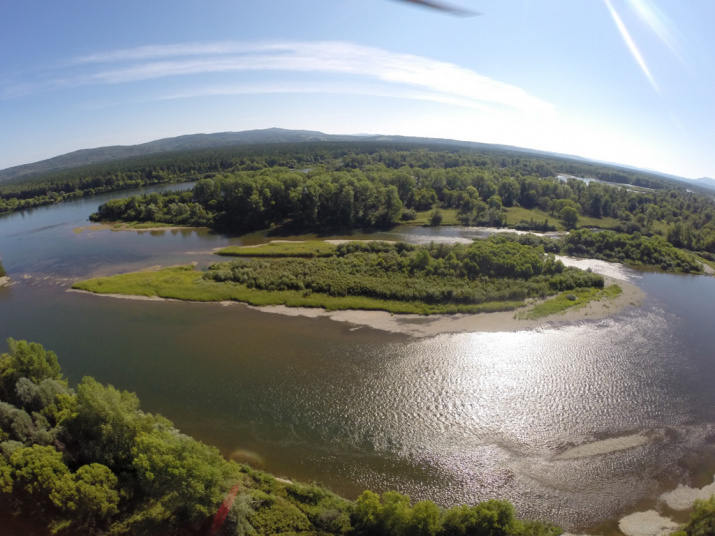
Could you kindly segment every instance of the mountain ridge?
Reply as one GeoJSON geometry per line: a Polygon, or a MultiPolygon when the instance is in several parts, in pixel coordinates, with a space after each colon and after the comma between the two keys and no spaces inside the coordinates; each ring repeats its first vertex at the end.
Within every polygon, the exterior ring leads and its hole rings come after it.
{"type": "Polygon", "coordinates": [[[71,169],[87,165],[105,163],[140,156],[187,150],[196,150],[236,146],[281,143],[293,143],[331,141],[361,141],[419,143],[427,143],[435,145],[446,145],[476,149],[495,149],[558,157],[584,161],[589,160],[578,156],[498,144],[492,144],[449,139],[392,135],[355,134],[347,135],[328,134],[318,131],[285,129],[275,127],[235,132],[200,133],[164,138],[144,143],[132,145],[114,145],[85,149],[81,149],[36,162],[10,167],[0,170],[0,184],[16,179],[27,178],[44,173],[71,169]]]}
{"type": "Polygon", "coordinates": [[[631,170],[644,172],[682,183],[715,191],[715,180],[705,177],[693,180],[626,165],[600,161],[573,155],[506,145],[437,138],[385,135],[359,134],[341,135],[327,134],[319,131],[286,129],[274,127],[273,128],[213,133],[196,133],[164,138],[134,145],[112,145],[74,151],[36,162],[11,167],[0,170],[0,184],[18,179],[27,178],[44,173],[67,170],[93,164],[100,164],[134,157],[181,151],[280,143],[300,143],[328,141],[360,141],[418,143],[480,149],[505,150],[593,163],[600,163],[631,170]]]}

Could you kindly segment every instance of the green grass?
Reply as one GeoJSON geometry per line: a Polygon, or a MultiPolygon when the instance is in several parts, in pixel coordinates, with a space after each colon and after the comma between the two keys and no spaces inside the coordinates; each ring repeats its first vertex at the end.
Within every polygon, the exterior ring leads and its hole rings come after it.
{"type": "MultiPolygon", "coordinates": [[[[192,266],[179,266],[153,271],[137,272],[77,282],[71,288],[102,294],[119,294],[205,302],[220,301],[237,301],[256,306],[281,305],[297,307],[323,308],[329,311],[338,310],[377,310],[400,314],[444,314],[510,311],[524,306],[523,302],[516,301],[475,304],[429,304],[421,302],[408,302],[351,296],[345,297],[335,297],[324,294],[295,291],[267,291],[251,289],[243,285],[232,283],[218,283],[204,280],[192,266]]],[[[603,289],[579,290],[564,292],[535,306],[530,310],[517,314],[518,319],[537,319],[562,312],[569,308],[585,306],[589,301],[614,297],[621,293],[620,287],[614,285],[603,289]],[[571,293],[578,298],[573,302],[566,297],[571,293]]]]}
{"type": "Polygon", "coordinates": [[[538,319],[553,315],[562,313],[569,309],[583,307],[592,301],[599,301],[603,299],[611,299],[616,297],[622,293],[622,289],[617,285],[612,285],[602,289],[579,289],[563,292],[536,305],[531,309],[523,312],[517,313],[516,318],[527,320],[531,320],[538,319]]]}
{"type": "MultiPolygon", "coordinates": [[[[430,209],[425,211],[420,211],[416,213],[416,219],[409,221],[401,221],[400,223],[404,225],[414,225],[429,226],[432,213],[434,209],[430,209]]],[[[442,215],[442,221],[439,226],[452,226],[460,224],[457,218],[458,213],[457,209],[440,208],[442,215]]]]}
{"type": "Polygon", "coordinates": [[[613,218],[609,217],[595,218],[587,216],[579,215],[578,222],[578,227],[581,228],[587,227],[586,228],[615,229],[620,223],[620,220],[613,218]]]}
{"type": "Polygon", "coordinates": [[[428,304],[421,302],[407,302],[392,300],[383,300],[357,296],[337,297],[316,293],[307,293],[300,291],[266,291],[251,289],[243,285],[232,283],[219,283],[203,280],[200,273],[194,270],[192,266],[169,267],[155,271],[137,272],[77,282],[71,288],[102,294],[118,294],[166,298],[193,301],[238,301],[257,306],[274,305],[285,305],[291,307],[317,307],[329,310],[380,310],[393,313],[434,314],[476,313],[514,310],[524,305],[524,302],[515,301],[474,304],[428,304]]]}
{"type": "Polygon", "coordinates": [[[566,230],[558,219],[550,214],[539,209],[529,209],[514,206],[506,209],[507,213],[507,226],[514,226],[522,220],[528,221],[532,219],[537,222],[542,222],[548,218],[550,224],[555,226],[559,231],[566,230]]]}
{"type": "MultiPolygon", "coordinates": [[[[523,219],[528,221],[532,219],[538,222],[542,222],[546,219],[560,231],[566,230],[559,218],[539,209],[528,209],[521,207],[511,207],[507,209],[507,225],[512,226],[518,223],[523,219]]],[[[590,216],[579,215],[577,228],[587,227],[588,228],[592,227],[604,229],[615,229],[621,222],[617,219],[608,217],[598,218],[588,217],[590,216]]]]}
{"type": "Polygon", "coordinates": [[[335,251],[335,245],[323,241],[313,240],[311,241],[303,241],[277,242],[275,241],[257,246],[229,246],[216,251],[217,255],[232,256],[259,257],[323,257],[332,255],[335,251]]]}

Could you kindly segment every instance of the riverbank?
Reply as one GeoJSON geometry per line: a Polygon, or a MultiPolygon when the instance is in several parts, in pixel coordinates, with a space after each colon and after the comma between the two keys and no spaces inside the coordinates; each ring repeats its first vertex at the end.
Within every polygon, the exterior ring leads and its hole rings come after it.
{"type": "MultiPolygon", "coordinates": [[[[97,292],[76,288],[68,289],[68,292],[78,292],[113,298],[152,301],[181,301],[200,302],[213,301],[225,306],[244,306],[261,312],[288,316],[314,318],[325,318],[354,325],[356,329],[364,327],[415,337],[429,337],[444,333],[477,332],[513,332],[589,320],[596,320],[608,317],[619,313],[628,307],[640,305],[646,294],[634,284],[606,277],[606,285],[618,284],[623,290],[617,297],[594,300],[579,308],[574,307],[559,313],[537,319],[519,319],[513,310],[470,314],[461,313],[453,314],[436,314],[427,316],[418,314],[397,314],[376,310],[337,310],[329,311],[323,308],[301,307],[293,307],[285,305],[253,305],[225,299],[205,300],[183,299],[153,295],[124,294],[97,292]]],[[[518,309],[522,311],[528,311],[544,300],[540,300],[518,309]]]]}
{"type": "MultiPolygon", "coordinates": [[[[607,285],[618,284],[622,289],[622,293],[617,297],[591,302],[580,308],[572,308],[556,314],[533,320],[517,318],[514,311],[488,312],[474,314],[424,315],[406,314],[397,315],[381,311],[367,311],[353,310],[337,311],[283,306],[247,306],[252,309],[267,313],[314,318],[328,318],[335,321],[348,323],[360,327],[365,327],[415,337],[429,337],[445,333],[480,332],[513,332],[553,326],[581,321],[602,319],[619,313],[628,307],[640,305],[645,297],[645,293],[638,288],[635,284],[606,278],[607,285]]],[[[535,303],[522,309],[532,308],[535,303]]]]}
{"type": "Polygon", "coordinates": [[[188,230],[203,230],[207,227],[184,226],[180,226],[169,224],[160,224],[152,222],[148,223],[136,223],[114,222],[104,222],[95,224],[78,227],[73,230],[75,234],[80,234],[86,231],[90,232],[107,230],[116,231],[143,231],[148,232],[165,231],[188,230]]]}

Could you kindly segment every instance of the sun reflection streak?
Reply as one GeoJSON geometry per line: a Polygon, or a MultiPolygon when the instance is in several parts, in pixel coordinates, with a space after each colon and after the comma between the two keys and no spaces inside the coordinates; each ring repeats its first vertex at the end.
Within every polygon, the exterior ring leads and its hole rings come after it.
{"type": "Polygon", "coordinates": [[[670,50],[678,59],[685,66],[686,62],[682,54],[678,41],[668,25],[667,17],[649,0],[627,0],[632,8],[641,19],[658,37],[670,50]]]}
{"type": "Polygon", "coordinates": [[[630,51],[632,55],[641,68],[641,69],[648,79],[654,89],[658,92],[660,91],[641,54],[621,18],[609,0],[604,0],[605,3],[623,39],[630,51]]]}

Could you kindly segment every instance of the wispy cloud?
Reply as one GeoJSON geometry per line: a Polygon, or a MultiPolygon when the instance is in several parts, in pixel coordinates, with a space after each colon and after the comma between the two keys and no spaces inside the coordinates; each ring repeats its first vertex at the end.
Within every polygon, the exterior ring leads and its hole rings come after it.
{"type": "MultiPolygon", "coordinates": [[[[311,73],[318,75],[347,76],[351,82],[359,81],[353,92],[363,94],[388,94],[396,97],[437,101],[475,108],[505,108],[529,114],[550,113],[554,106],[518,87],[498,81],[457,65],[414,55],[390,52],[382,49],[343,42],[284,42],[262,43],[221,42],[217,43],[196,43],[143,47],[105,52],[71,59],[63,67],[59,75],[35,84],[18,85],[5,92],[6,96],[36,91],[93,85],[126,84],[179,76],[194,84],[199,75],[248,72],[311,73]]],[[[280,92],[281,87],[296,87],[279,83],[263,85],[267,92],[280,92]]],[[[315,85],[315,92],[330,92],[330,86],[323,88],[315,85]]],[[[187,96],[201,94],[201,90],[184,91],[187,96]]],[[[349,92],[344,83],[337,92],[349,92]]],[[[205,88],[203,95],[211,94],[214,89],[205,88]]],[[[298,91],[308,92],[308,85],[298,91]]],[[[178,91],[173,94],[175,98],[183,93],[178,91]]]]}

